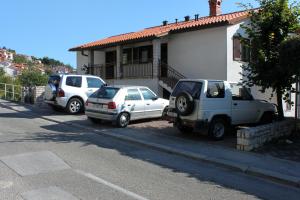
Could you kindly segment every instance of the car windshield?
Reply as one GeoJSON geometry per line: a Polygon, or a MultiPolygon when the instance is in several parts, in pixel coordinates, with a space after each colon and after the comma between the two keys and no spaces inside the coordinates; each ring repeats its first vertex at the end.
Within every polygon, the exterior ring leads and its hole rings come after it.
{"type": "Polygon", "coordinates": [[[202,84],[201,82],[185,81],[180,81],[176,86],[176,87],[173,92],[172,95],[174,97],[178,96],[179,94],[180,93],[184,91],[189,93],[195,99],[199,99],[202,86],[202,84]]]}
{"type": "Polygon", "coordinates": [[[119,88],[107,87],[102,87],[90,96],[92,98],[110,99],[114,98],[114,97],[119,90],[119,88]]]}

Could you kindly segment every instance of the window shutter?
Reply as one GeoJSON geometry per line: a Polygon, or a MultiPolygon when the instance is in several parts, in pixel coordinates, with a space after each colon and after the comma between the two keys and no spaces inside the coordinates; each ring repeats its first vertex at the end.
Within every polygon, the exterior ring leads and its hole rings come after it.
{"type": "Polygon", "coordinates": [[[239,38],[238,37],[234,37],[233,40],[233,59],[236,60],[241,60],[241,43],[239,38]]]}

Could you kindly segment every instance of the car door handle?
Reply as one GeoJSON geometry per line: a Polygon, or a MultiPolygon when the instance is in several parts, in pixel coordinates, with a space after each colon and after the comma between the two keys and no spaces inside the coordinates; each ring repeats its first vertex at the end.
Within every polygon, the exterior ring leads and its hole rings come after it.
{"type": "Polygon", "coordinates": [[[131,104],[126,105],[129,106],[131,106],[131,104]]]}
{"type": "Polygon", "coordinates": [[[236,106],[239,104],[235,103],[232,105],[236,106]]]}
{"type": "Polygon", "coordinates": [[[150,104],[149,103],[145,104],[149,106],[150,104]]]}

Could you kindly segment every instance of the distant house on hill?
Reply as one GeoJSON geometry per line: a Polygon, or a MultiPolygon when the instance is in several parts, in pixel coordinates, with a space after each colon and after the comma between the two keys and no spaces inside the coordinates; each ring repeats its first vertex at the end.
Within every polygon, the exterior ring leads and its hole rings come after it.
{"type": "Polygon", "coordinates": [[[8,51],[9,50],[4,49],[0,49],[0,62],[7,61],[12,61],[14,57],[13,55],[14,55],[13,53],[8,51]]]}

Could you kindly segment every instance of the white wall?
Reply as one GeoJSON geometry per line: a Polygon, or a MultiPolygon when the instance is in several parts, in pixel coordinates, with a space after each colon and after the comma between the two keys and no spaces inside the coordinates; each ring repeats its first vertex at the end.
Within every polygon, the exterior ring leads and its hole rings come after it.
{"type": "Polygon", "coordinates": [[[242,78],[243,77],[239,74],[243,71],[242,70],[241,66],[247,63],[245,63],[241,61],[234,61],[233,58],[233,37],[239,35],[237,34],[241,34],[242,37],[247,37],[245,31],[239,26],[247,21],[243,21],[243,22],[233,25],[228,26],[227,29],[227,80],[233,82],[239,82],[242,78]]]}
{"type": "MultiPolygon", "coordinates": [[[[82,70],[82,66],[87,65],[88,67],[89,61],[89,56],[83,56],[81,53],[81,51],[77,51],[77,73],[80,74],[85,74],[85,71],[82,70]]],[[[105,52],[103,51],[94,51],[94,64],[105,64],[105,52]]],[[[89,51],[84,51],[84,54],[89,55],[89,51]]]]}
{"type": "MultiPolygon", "coordinates": [[[[80,51],[75,52],[77,53],[77,57],[76,55],[77,61],[77,74],[85,74],[85,71],[82,70],[82,68],[84,65],[88,65],[88,56],[84,56],[80,53],[82,52],[80,51]]],[[[88,51],[85,51],[84,54],[88,54],[88,51]]]]}
{"type": "Polygon", "coordinates": [[[223,27],[212,28],[189,32],[176,34],[170,36],[168,44],[168,64],[174,68],[182,74],[189,78],[214,79],[221,79],[225,80],[227,72],[226,69],[227,60],[226,53],[226,48],[227,43],[226,38],[226,33],[227,29],[226,26],[221,26],[223,27]]]}

